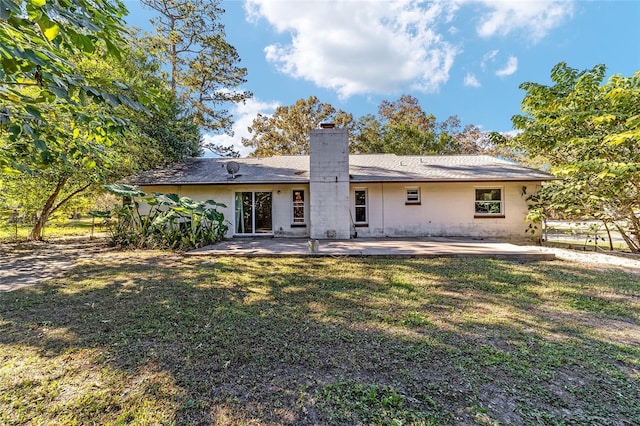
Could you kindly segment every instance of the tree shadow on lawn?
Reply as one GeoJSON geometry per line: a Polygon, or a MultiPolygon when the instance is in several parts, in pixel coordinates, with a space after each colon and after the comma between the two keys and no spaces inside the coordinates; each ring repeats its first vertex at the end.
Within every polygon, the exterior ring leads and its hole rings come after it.
{"type": "MultiPolygon", "coordinates": [[[[561,310],[570,293],[593,284],[615,292],[625,277],[605,280],[606,276],[576,268],[563,268],[562,275],[581,284],[552,285],[558,279],[554,266],[514,264],[492,260],[440,259],[425,260],[311,259],[222,259],[218,263],[146,253],[140,257],[90,263],[78,267],[62,278],[41,285],[0,295],[0,354],[9,369],[0,370],[0,401],[5,423],[35,422],[225,424],[384,424],[421,424],[532,423],[629,424],[640,421],[638,371],[640,350],[580,326],[573,312],[561,310]]],[[[613,320],[629,321],[637,328],[637,296],[634,303],[626,302],[613,320]]],[[[603,312],[605,321],[614,313],[603,312]]]]}

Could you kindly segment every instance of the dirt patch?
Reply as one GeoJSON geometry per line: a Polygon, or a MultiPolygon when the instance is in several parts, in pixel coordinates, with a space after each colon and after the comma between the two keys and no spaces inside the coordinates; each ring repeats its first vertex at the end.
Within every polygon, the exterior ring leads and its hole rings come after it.
{"type": "Polygon", "coordinates": [[[45,280],[52,279],[73,268],[80,259],[94,258],[99,255],[113,251],[107,244],[105,239],[75,238],[68,238],[45,242],[32,242],[4,243],[0,244],[0,256],[3,260],[0,264],[0,293],[39,283],[45,280]]]}
{"type": "Polygon", "coordinates": [[[620,269],[633,273],[640,274],[640,255],[634,254],[614,252],[609,253],[599,252],[590,252],[577,250],[547,247],[538,247],[539,250],[547,253],[551,253],[555,254],[557,259],[565,261],[575,262],[579,263],[585,267],[603,269],[620,269]]]}

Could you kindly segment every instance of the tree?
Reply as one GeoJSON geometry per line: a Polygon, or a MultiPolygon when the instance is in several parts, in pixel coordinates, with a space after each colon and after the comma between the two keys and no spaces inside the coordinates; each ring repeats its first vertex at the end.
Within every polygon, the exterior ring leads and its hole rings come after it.
{"type": "Polygon", "coordinates": [[[510,141],[511,146],[528,154],[542,156],[555,175],[562,178],[560,182],[542,189],[552,193],[541,197],[547,204],[543,206],[533,206],[538,209],[555,210],[571,217],[598,219],[617,228],[632,251],[640,252],[640,71],[629,77],[614,75],[605,82],[606,68],[603,64],[589,70],[577,71],[562,61],[551,70],[552,85],[548,86],[531,82],[522,83],[520,88],[526,91],[522,104],[523,114],[512,117],[513,125],[521,132],[510,141]]]}
{"type": "Polygon", "coordinates": [[[351,148],[353,153],[393,153],[399,155],[424,155],[469,154],[486,153],[492,144],[488,141],[488,137],[475,126],[468,126],[460,131],[461,121],[455,116],[450,117],[440,124],[433,114],[427,114],[421,107],[417,98],[409,95],[403,95],[398,100],[391,102],[386,100],[382,101],[378,109],[378,117],[371,115],[364,116],[357,121],[355,127],[356,132],[351,148]]]}
{"type": "Polygon", "coordinates": [[[317,128],[322,122],[334,122],[338,128],[348,128],[352,126],[353,119],[351,115],[336,109],[328,103],[321,103],[317,97],[311,96],[306,99],[301,99],[291,106],[279,106],[272,116],[258,114],[248,129],[252,135],[251,139],[243,138],[242,145],[256,149],[251,156],[296,155],[305,155],[309,153],[309,134],[311,130],[317,128]]]}
{"type": "Polygon", "coordinates": [[[350,142],[350,151],[355,154],[372,153],[381,153],[385,152],[384,128],[383,124],[373,114],[368,114],[361,117],[354,123],[354,133],[350,142]]]}
{"type": "MultiPolygon", "coordinates": [[[[6,174],[0,177],[8,188],[15,188],[10,194],[13,204],[20,204],[23,208],[22,214],[34,220],[30,239],[42,239],[42,231],[46,223],[53,214],[61,210],[80,194],[107,181],[117,179],[144,169],[182,160],[188,156],[199,155],[192,149],[199,149],[199,129],[192,122],[176,118],[178,107],[159,72],[159,65],[148,61],[145,54],[129,50],[122,60],[78,57],[74,58],[76,72],[89,77],[93,74],[108,75],[126,82],[129,87],[139,90],[144,87],[147,91],[155,93],[157,107],[151,112],[133,111],[127,107],[87,101],[84,106],[86,117],[100,117],[108,113],[128,125],[118,132],[104,131],[98,134],[91,130],[92,123],[76,117],[73,110],[57,104],[41,108],[41,115],[46,122],[56,123],[56,154],[44,162],[34,162],[32,156],[27,152],[23,155],[12,155],[12,161],[22,173],[6,174]]],[[[28,140],[23,141],[19,137],[13,144],[28,146],[28,140]]],[[[0,146],[7,141],[0,136],[0,146]]]]}
{"type": "Polygon", "coordinates": [[[46,163],[65,156],[65,152],[60,149],[60,130],[51,116],[43,113],[45,109],[60,108],[72,114],[79,120],[94,124],[87,127],[90,140],[102,138],[103,133],[121,127],[123,122],[107,114],[96,117],[87,116],[83,111],[87,100],[108,103],[114,106],[125,104],[132,108],[144,109],[137,99],[139,94],[131,93],[127,87],[106,76],[90,79],[75,72],[72,57],[92,57],[98,49],[104,54],[117,57],[123,45],[124,28],[122,18],[127,12],[121,1],[92,0],[75,0],[71,2],[56,0],[0,0],[0,133],[5,138],[0,147],[0,167],[6,171],[10,168],[15,168],[14,159],[30,156],[32,163],[46,163]]]}
{"type": "Polygon", "coordinates": [[[230,102],[242,102],[252,96],[250,92],[234,90],[246,82],[247,69],[236,66],[240,59],[236,49],[225,41],[224,25],[219,22],[219,16],[225,11],[219,7],[220,0],[142,0],[143,4],[158,13],[157,17],[152,19],[157,34],[149,38],[152,53],[169,66],[169,80],[171,89],[176,95],[181,104],[186,106],[186,113],[193,118],[196,124],[214,132],[230,132],[232,123],[229,112],[219,107],[230,102]]]}

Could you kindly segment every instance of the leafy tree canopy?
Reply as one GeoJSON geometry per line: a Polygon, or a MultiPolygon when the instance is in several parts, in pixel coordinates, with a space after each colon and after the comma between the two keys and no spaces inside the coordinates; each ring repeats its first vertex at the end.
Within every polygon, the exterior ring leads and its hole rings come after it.
{"type": "Polygon", "coordinates": [[[369,114],[354,121],[352,115],[341,110],[337,110],[330,104],[321,102],[314,96],[298,100],[294,105],[278,107],[273,115],[258,114],[249,128],[252,137],[242,139],[244,145],[255,149],[253,156],[292,155],[308,154],[309,150],[308,143],[309,132],[323,122],[334,122],[338,128],[346,128],[350,130],[350,151],[355,154],[376,153],[393,153],[399,155],[410,155],[500,153],[488,135],[475,126],[469,125],[463,128],[458,118],[454,116],[439,124],[434,115],[425,113],[415,97],[404,95],[394,102],[384,101],[380,104],[377,116],[369,114]]]}
{"type": "Polygon", "coordinates": [[[351,151],[355,153],[393,153],[399,155],[468,154],[489,153],[496,153],[494,145],[488,138],[488,134],[481,132],[478,127],[471,125],[462,128],[460,120],[456,116],[452,116],[439,123],[433,114],[427,114],[421,107],[417,98],[409,95],[404,95],[395,101],[382,101],[378,109],[378,116],[367,115],[357,120],[351,144],[351,151]]]}
{"type": "MultiPolygon", "coordinates": [[[[28,156],[31,160],[30,166],[37,163],[46,164],[59,159],[65,160],[67,155],[60,145],[64,132],[49,112],[55,109],[75,117],[76,122],[86,124],[87,140],[100,143],[112,131],[120,128],[126,123],[108,113],[98,116],[87,114],[84,109],[88,102],[104,103],[112,107],[124,105],[137,110],[143,110],[144,95],[131,92],[127,86],[104,75],[85,76],[76,71],[74,58],[80,57],[91,58],[98,52],[117,57],[122,51],[124,30],[122,18],[127,10],[120,1],[95,0],[31,0],[27,1],[0,0],[0,130],[6,137],[0,148],[0,166],[4,169],[15,168],[16,159],[22,161],[28,156]]],[[[77,144],[77,151],[91,149],[77,144]]]]}
{"type": "Polygon", "coordinates": [[[306,99],[301,99],[291,106],[279,106],[272,116],[258,114],[248,131],[252,134],[251,138],[243,138],[242,142],[245,146],[254,148],[253,156],[294,155],[304,155],[309,153],[309,134],[311,130],[317,128],[322,122],[333,122],[338,128],[351,128],[353,120],[352,115],[336,109],[328,103],[321,103],[317,97],[311,96],[306,99]]]}
{"type": "Polygon", "coordinates": [[[550,167],[552,172],[564,180],[547,187],[539,197],[541,204],[537,208],[556,211],[572,217],[601,219],[607,224],[612,224],[620,230],[631,250],[640,251],[640,136],[640,71],[629,77],[614,75],[605,81],[606,67],[601,65],[582,71],[571,68],[562,61],[551,70],[552,86],[527,81],[520,86],[525,92],[522,107],[523,114],[513,117],[514,127],[522,132],[508,142],[512,147],[527,154],[541,156],[550,167]]]}
{"type": "Polygon", "coordinates": [[[65,104],[42,105],[41,111],[42,120],[55,124],[58,139],[49,148],[56,147],[58,155],[52,155],[47,162],[34,162],[28,151],[29,139],[24,135],[12,141],[0,134],[0,146],[7,144],[25,147],[22,155],[15,154],[11,159],[21,173],[0,175],[0,183],[4,182],[10,204],[22,206],[21,212],[26,218],[35,218],[30,238],[41,239],[42,229],[50,216],[86,191],[107,181],[118,179],[136,172],[181,160],[199,154],[199,129],[191,120],[180,118],[179,106],[159,71],[160,65],[151,61],[143,51],[127,50],[120,60],[99,55],[92,58],[77,56],[72,58],[76,72],[89,78],[94,74],[109,75],[124,82],[134,90],[147,90],[156,94],[157,107],[150,111],[135,111],[122,105],[115,107],[110,104],[87,101],[84,106],[84,115],[96,117],[97,122],[105,113],[128,124],[118,132],[106,132],[100,137],[92,135],[91,124],[77,118],[72,107],[67,109],[65,104]],[[20,188],[30,188],[28,195],[20,188]]]}

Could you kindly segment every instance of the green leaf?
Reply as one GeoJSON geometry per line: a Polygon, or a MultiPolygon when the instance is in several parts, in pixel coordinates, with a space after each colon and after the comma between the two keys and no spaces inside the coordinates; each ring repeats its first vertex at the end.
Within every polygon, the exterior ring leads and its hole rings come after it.
{"type": "Polygon", "coordinates": [[[113,184],[108,184],[103,187],[108,190],[108,191],[116,195],[131,197],[145,197],[147,194],[137,186],[128,185],[126,184],[115,183],[113,184]]]}
{"type": "Polygon", "coordinates": [[[111,218],[112,213],[110,212],[112,211],[89,211],[88,214],[94,217],[99,218],[107,219],[111,218]]]}
{"type": "Polygon", "coordinates": [[[50,41],[51,41],[57,37],[59,33],[59,27],[57,24],[51,25],[53,26],[48,27],[44,30],[44,34],[46,38],[50,41]]]}
{"type": "Polygon", "coordinates": [[[42,120],[42,117],[39,109],[36,108],[31,106],[26,106],[25,109],[29,115],[39,120],[42,120]]]}
{"type": "Polygon", "coordinates": [[[159,204],[171,206],[176,206],[176,207],[180,205],[180,197],[176,194],[156,194],[155,198],[156,198],[159,204]]]}
{"type": "Polygon", "coordinates": [[[21,13],[20,3],[12,0],[0,0],[0,19],[7,20],[13,15],[20,15],[21,13]]]}
{"type": "Polygon", "coordinates": [[[46,0],[30,0],[30,2],[33,6],[37,7],[41,7],[45,5],[46,4],[46,0]]]}
{"type": "Polygon", "coordinates": [[[34,142],[34,144],[37,150],[40,151],[47,151],[47,146],[44,141],[43,141],[40,139],[35,139],[34,142]]]}

